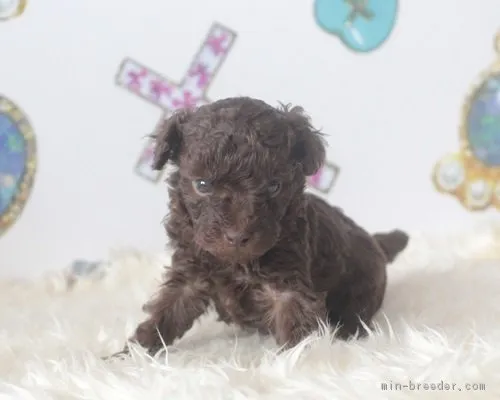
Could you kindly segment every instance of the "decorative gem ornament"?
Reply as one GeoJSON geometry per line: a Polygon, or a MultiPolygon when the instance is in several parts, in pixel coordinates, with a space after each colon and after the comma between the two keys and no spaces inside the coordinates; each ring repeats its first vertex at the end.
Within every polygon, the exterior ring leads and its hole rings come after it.
{"type": "Polygon", "coordinates": [[[19,217],[27,201],[32,187],[36,169],[36,142],[32,128],[27,118],[21,110],[9,100],[0,96],[0,236],[4,233],[19,217]]]}
{"type": "Polygon", "coordinates": [[[21,15],[24,11],[27,5],[27,0],[0,0],[0,21],[3,21],[15,18],[21,15]]]}
{"type": "MultiPolygon", "coordinates": [[[[229,29],[215,22],[212,26],[198,52],[191,63],[187,73],[179,84],[174,83],[169,79],[131,59],[126,59],[122,62],[116,77],[117,84],[162,109],[163,113],[162,119],[167,118],[171,112],[180,109],[200,106],[209,102],[206,96],[206,92],[229,52],[236,38],[236,34],[229,29]]],[[[143,149],[135,167],[136,173],[143,178],[152,182],[158,182],[162,175],[162,171],[156,171],[152,169],[152,162],[155,144],[154,140],[150,140],[143,149]]]]}
{"type": "Polygon", "coordinates": [[[500,31],[495,38],[495,49],[497,53],[497,59],[481,78],[481,82],[474,88],[464,103],[462,119],[460,129],[460,149],[458,153],[446,155],[435,165],[433,173],[433,181],[436,188],[439,192],[448,194],[456,197],[464,207],[472,211],[484,210],[492,206],[500,211],[500,31]]]}
{"type": "Polygon", "coordinates": [[[318,171],[314,176],[308,177],[307,182],[309,187],[322,193],[327,194],[331,191],[337,180],[340,168],[334,164],[330,162],[326,162],[318,171]]]}
{"type": "Polygon", "coordinates": [[[95,282],[104,279],[108,274],[110,267],[109,263],[102,261],[92,261],[81,259],[76,259],[64,272],[66,284],[66,289],[70,290],[74,288],[78,282],[86,281],[87,282],[95,282]]]}
{"type": "Polygon", "coordinates": [[[331,34],[338,36],[347,47],[356,52],[369,52],[375,50],[387,40],[394,27],[398,10],[398,0],[315,0],[314,7],[314,14],[317,24],[325,31],[331,34]]]}

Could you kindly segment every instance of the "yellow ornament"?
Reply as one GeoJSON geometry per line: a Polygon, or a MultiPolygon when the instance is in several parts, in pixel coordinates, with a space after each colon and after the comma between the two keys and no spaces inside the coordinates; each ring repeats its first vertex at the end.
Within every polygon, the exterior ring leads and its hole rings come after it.
{"type": "Polygon", "coordinates": [[[22,15],[27,5],[27,0],[0,0],[0,21],[4,21],[15,18],[22,15]]]}
{"type": "Polygon", "coordinates": [[[492,206],[500,211],[500,31],[495,38],[496,61],[481,75],[479,84],[474,86],[470,94],[466,99],[462,111],[462,118],[460,128],[460,147],[458,152],[447,155],[437,162],[434,168],[432,177],[434,185],[439,192],[456,197],[465,208],[472,211],[479,211],[484,210],[492,206]]]}

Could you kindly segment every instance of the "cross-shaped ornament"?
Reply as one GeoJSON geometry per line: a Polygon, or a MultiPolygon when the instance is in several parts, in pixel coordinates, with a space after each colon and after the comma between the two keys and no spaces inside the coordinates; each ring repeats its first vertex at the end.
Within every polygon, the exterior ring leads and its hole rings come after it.
{"type": "MultiPolygon", "coordinates": [[[[236,33],[215,22],[210,29],[205,39],[190,66],[187,73],[178,85],[160,74],[129,58],[123,61],[116,76],[116,83],[122,87],[163,110],[162,120],[166,118],[174,111],[179,109],[196,107],[206,104],[210,101],[205,95],[208,88],[229,52],[236,38],[236,33]]],[[[151,168],[155,143],[154,139],[150,139],[143,149],[135,166],[135,172],[143,178],[155,183],[159,181],[164,171],[156,171],[151,168]]]]}
{"type": "Polygon", "coordinates": [[[316,173],[315,175],[308,177],[307,181],[307,185],[314,190],[318,191],[324,195],[328,195],[337,181],[340,172],[340,168],[335,164],[331,162],[327,161],[316,173]]]}
{"type": "Polygon", "coordinates": [[[372,10],[368,8],[368,0],[343,0],[351,6],[351,11],[347,18],[347,23],[351,24],[358,15],[363,17],[368,20],[372,20],[375,15],[372,10]]]}

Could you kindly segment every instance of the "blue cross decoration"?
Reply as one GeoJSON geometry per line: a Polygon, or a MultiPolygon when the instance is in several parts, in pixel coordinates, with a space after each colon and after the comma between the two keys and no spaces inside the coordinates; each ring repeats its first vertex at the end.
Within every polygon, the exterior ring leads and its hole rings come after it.
{"type": "Polygon", "coordinates": [[[340,38],[347,47],[356,52],[370,52],[378,48],[387,40],[395,25],[398,9],[398,0],[315,0],[314,7],[314,14],[317,24],[325,31],[340,38]]]}
{"type": "Polygon", "coordinates": [[[29,197],[32,187],[36,169],[36,143],[32,127],[24,113],[14,104],[4,97],[0,96],[0,236],[4,233],[19,217],[29,197]]]}

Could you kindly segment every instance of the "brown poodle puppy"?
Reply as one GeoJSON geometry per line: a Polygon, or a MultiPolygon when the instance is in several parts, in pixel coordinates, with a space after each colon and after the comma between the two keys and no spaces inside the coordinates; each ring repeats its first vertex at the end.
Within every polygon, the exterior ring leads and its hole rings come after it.
{"type": "Polygon", "coordinates": [[[386,264],[407,246],[408,236],[400,231],[371,235],[334,207],[314,195],[305,193],[306,177],[314,174],[324,162],[325,150],[322,134],[313,128],[301,108],[284,106],[277,109],[257,99],[242,97],[220,100],[193,110],[182,110],[162,122],[157,129],[154,168],[160,170],[170,161],[176,168],[169,178],[169,214],[164,222],[173,251],[172,266],[166,270],[165,280],[156,297],[143,307],[150,316],[138,326],[132,340],[154,353],[183,335],[212,304],[223,321],[273,335],[279,345],[286,347],[293,346],[317,329],[319,320],[338,327],[337,335],[342,339],[363,332],[363,324],[369,324],[383,302],[386,285],[386,264]]]}

